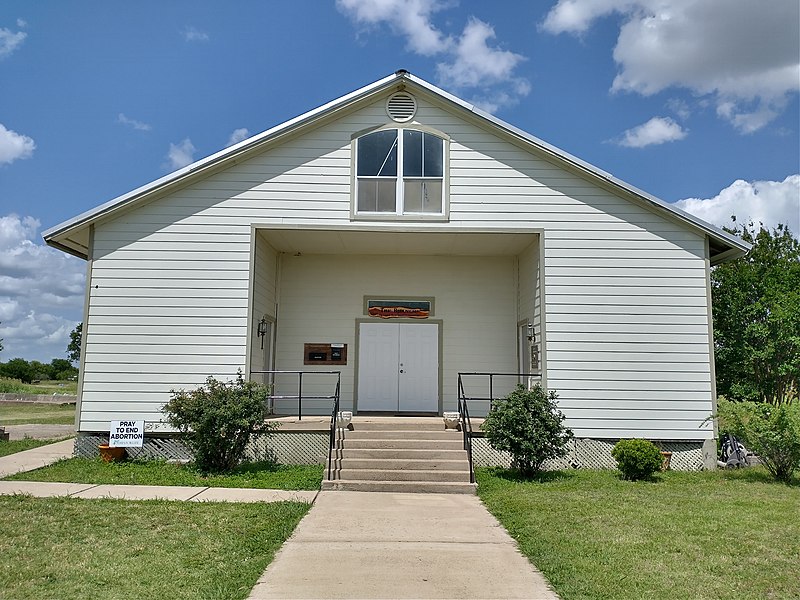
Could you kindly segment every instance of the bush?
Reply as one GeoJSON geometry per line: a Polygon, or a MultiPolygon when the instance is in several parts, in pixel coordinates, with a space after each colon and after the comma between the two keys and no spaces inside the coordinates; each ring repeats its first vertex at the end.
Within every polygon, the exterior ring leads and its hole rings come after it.
{"type": "Polygon", "coordinates": [[[556,401],[557,395],[555,391],[547,392],[538,384],[529,390],[520,385],[505,399],[496,402],[481,426],[491,446],[497,450],[509,452],[512,456],[514,466],[527,476],[540,471],[544,462],[549,459],[565,456],[567,452],[566,446],[573,436],[572,431],[563,425],[565,417],[557,408],[556,401]]]}
{"type": "Polygon", "coordinates": [[[612,457],[617,461],[618,467],[624,479],[629,480],[639,480],[648,479],[661,468],[663,460],[660,449],[650,441],[642,439],[628,439],[619,441],[612,450],[612,457]]]}
{"type": "Polygon", "coordinates": [[[765,402],[734,402],[719,398],[717,414],[720,431],[732,433],[751,451],[758,455],[762,463],[778,481],[789,482],[794,471],[800,468],[800,402],[796,400],[775,406],[765,402]]]}
{"type": "Polygon", "coordinates": [[[222,382],[208,376],[205,385],[191,391],[172,391],[172,397],[162,410],[170,424],[185,434],[187,442],[194,452],[196,466],[203,472],[222,472],[231,470],[243,461],[246,448],[253,434],[270,432],[275,428],[274,424],[266,423],[268,388],[255,382],[245,382],[240,371],[233,382],[222,382]]]}

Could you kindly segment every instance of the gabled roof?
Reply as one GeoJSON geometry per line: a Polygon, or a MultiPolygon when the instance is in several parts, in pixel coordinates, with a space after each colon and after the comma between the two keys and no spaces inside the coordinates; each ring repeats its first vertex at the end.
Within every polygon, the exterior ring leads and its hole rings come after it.
{"type": "Polygon", "coordinates": [[[381,94],[391,88],[421,89],[452,105],[469,112],[491,126],[547,155],[615,188],[649,204],[708,236],[713,265],[737,257],[750,249],[750,245],[737,237],[631,185],[592,165],[557,148],[404,70],[395,73],[200,160],[70,219],[43,232],[45,243],[85,259],[88,253],[86,231],[90,224],[119,211],[148,200],[188,181],[234,161],[288,134],[312,125],[325,117],[381,94]]]}

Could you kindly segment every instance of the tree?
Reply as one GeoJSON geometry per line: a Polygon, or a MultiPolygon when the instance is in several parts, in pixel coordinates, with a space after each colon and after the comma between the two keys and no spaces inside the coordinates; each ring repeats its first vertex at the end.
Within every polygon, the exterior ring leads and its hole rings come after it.
{"type": "Polygon", "coordinates": [[[82,321],[70,332],[70,341],[67,347],[66,353],[70,361],[77,363],[80,363],[82,336],[82,321]]]}
{"type": "Polygon", "coordinates": [[[750,224],[727,230],[754,245],[746,256],[715,267],[711,274],[711,283],[715,344],[715,358],[718,392],[733,400],[761,401],[777,404],[797,397],[800,374],[800,243],[785,225],[779,225],[770,232],[761,225],[758,231],[750,224]]]}
{"type": "Polygon", "coordinates": [[[565,417],[558,409],[556,403],[557,395],[555,391],[546,392],[539,383],[531,389],[525,389],[521,384],[503,400],[496,401],[481,426],[491,446],[497,450],[506,451],[511,454],[514,466],[525,476],[530,476],[540,471],[545,461],[549,459],[565,456],[567,452],[567,444],[573,437],[572,431],[563,425],[565,417]]]}
{"type": "Polygon", "coordinates": [[[17,379],[25,383],[31,383],[35,377],[35,373],[29,362],[21,358],[15,358],[2,365],[2,374],[8,378],[17,379]]]}
{"type": "Polygon", "coordinates": [[[77,376],[78,371],[68,359],[53,358],[49,366],[49,378],[55,380],[66,380],[77,376]]]}

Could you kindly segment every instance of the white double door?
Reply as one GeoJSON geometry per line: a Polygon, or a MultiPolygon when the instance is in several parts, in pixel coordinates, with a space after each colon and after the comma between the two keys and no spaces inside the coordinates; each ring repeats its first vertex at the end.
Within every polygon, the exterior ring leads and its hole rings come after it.
{"type": "Polygon", "coordinates": [[[438,324],[434,323],[361,323],[359,330],[358,411],[421,412],[439,412],[439,347],[438,324]]]}

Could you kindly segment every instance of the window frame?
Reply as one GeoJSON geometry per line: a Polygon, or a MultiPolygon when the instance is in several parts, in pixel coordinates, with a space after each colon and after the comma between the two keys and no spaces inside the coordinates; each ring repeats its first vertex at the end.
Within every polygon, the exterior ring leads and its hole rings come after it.
{"type": "MultiPolygon", "coordinates": [[[[357,132],[351,136],[351,220],[392,221],[449,221],[449,154],[450,138],[444,132],[416,123],[402,123],[392,122],[381,126],[371,128],[357,132]],[[405,130],[415,131],[436,136],[442,140],[443,161],[442,166],[442,210],[438,213],[415,213],[405,212],[404,193],[404,183],[406,179],[402,174],[404,164],[402,135],[405,130]],[[360,139],[371,134],[388,130],[396,130],[398,135],[397,154],[397,168],[395,202],[395,212],[358,211],[358,144],[360,139]]],[[[408,181],[421,181],[427,179],[438,180],[438,178],[416,177],[408,176],[408,181]]],[[[389,178],[378,176],[365,176],[377,180],[389,178]]]]}

